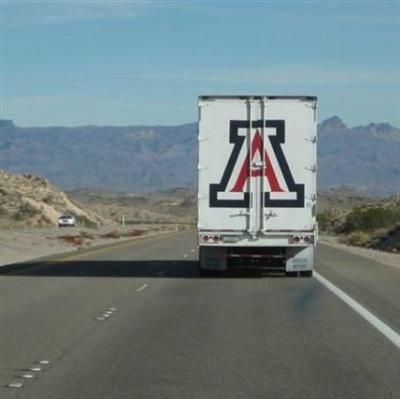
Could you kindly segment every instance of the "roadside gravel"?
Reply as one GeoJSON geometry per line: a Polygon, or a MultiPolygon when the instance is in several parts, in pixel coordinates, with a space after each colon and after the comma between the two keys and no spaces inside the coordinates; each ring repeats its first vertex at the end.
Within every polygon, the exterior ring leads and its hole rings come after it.
{"type": "Polygon", "coordinates": [[[398,268],[400,269],[400,254],[394,254],[376,250],[346,245],[338,242],[338,238],[333,236],[325,236],[323,235],[319,237],[319,241],[324,244],[330,245],[330,246],[342,249],[350,253],[372,259],[386,265],[398,268]]]}
{"type": "Polygon", "coordinates": [[[131,233],[135,230],[146,230],[144,234],[136,236],[139,237],[148,236],[167,232],[164,230],[155,230],[148,226],[141,226],[137,228],[132,227],[112,226],[101,226],[96,229],[84,228],[79,227],[73,228],[59,228],[55,227],[43,228],[30,228],[10,229],[0,230],[0,267],[9,264],[31,260],[37,258],[88,248],[111,243],[135,239],[133,235],[128,237],[114,238],[122,234],[127,234],[131,233]],[[77,237],[79,239],[74,242],[73,237],[77,237]],[[104,235],[109,237],[99,237],[104,235]],[[62,236],[67,237],[63,239],[62,236]]]}

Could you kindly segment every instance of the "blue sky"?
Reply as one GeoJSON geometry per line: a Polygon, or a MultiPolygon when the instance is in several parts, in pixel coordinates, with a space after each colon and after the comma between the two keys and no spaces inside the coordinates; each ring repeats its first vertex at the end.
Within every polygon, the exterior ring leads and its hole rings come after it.
{"type": "Polygon", "coordinates": [[[197,117],[197,95],[202,94],[309,94],[318,96],[320,120],[337,114],[350,126],[384,121],[400,127],[400,2],[322,1],[92,1],[40,1],[0,0],[0,118],[13,119],[19,126],[31,126],[96,124],[100,125],[177,124],[195,121],[197,117]]]}

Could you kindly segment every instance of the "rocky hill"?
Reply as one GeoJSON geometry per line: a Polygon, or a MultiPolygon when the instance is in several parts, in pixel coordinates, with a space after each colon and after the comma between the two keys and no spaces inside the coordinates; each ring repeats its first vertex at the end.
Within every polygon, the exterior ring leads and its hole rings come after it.
{"type": "MultiPolygon", "coordinates": [[[[17,127],[11,120],[0,120],[0,168],[16,173],[34,173],[47,177],[64,189],[73,189],[81,187],[93,187],[116,191],[147,191],[162,190],[174,187],[194,188],[196,184],[197,134],[197,123],[174,126],[128,126],[124,127],[100,126],[29,128],[17,127]]],[[[349,128],[339,117],[335,116],[324,121],[318,126],[319,140],[318,147],[319,189],[346,185],[361,191],[379,195],[399,192],[400,182],[400,164],[398,160],[400,152],[400,130],[386,123],[373,124],[349,128]]]]}
{"type": "Polygon", "coordinates": [[[109,221],[74,200],[72,200],[64,193],[59,190],[45,178],[29,174],[21,175],[13,175],[0,170],[0,228],[8,227],[23,226],[42,227],[44,226],[57,225],[57,220],[60,214],[66,212],[74,214],[77,218],[78,222],[85,225],[110,223],[109,221]]]}

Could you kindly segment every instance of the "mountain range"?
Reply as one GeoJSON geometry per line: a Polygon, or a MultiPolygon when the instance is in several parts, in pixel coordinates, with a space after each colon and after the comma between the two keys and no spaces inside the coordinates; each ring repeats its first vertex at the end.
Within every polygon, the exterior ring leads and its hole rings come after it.
{"type": "MultiPolygon", "coordinates": [[[[2,119],[0,123],[0,168],[15,173],[32,173],[45,176],[60,187],[69,190],[81,187],[92,187],[118,191],[152,191],[178,187],[194,188],[196,184],[197,144],[197,123],[186,124],[177,126],[128,126],[124,127],[106,126],[54,127],[18,127],[10,120],[2,119]]],[[[361,191],[379,195],[400,192],[400,130],[387,123],[372,123],[366,126],[348,127],[339,117],[335,116],[321,122],[318,126],[318,184],[320,189],[342,186],[348,186],[361,191]]]]}

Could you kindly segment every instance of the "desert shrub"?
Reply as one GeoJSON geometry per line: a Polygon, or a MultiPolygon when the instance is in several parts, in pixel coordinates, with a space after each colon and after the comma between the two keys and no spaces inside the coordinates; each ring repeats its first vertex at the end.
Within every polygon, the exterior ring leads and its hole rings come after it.
{"type": "Polygon", "coordinates": [[[79,246],[83,244],[84,242],[84,238],[80,235],[65,235],[63,236],[59,236],[58,239],[63,241],[67,243],[75,246],[79,246]]]}
{"type": "Polygon", "coordinates": [[[372,231],[379,228],[390,228],[400,221],[400,210],[381,207],[355,207],[346,217],[345,222],[342,227],[342,232],[347,233],[355,231],[372,231]]]}
{"type": "Polygon", "coordinates": [[[29,219],[34,216],[39,215],[40,211],[28,203],[25,203],[20,206],[19,210],[12,215],[12,219],[16,221],[23,221],[29,219]]]}
{"type": "Polygon", "coordinates": [[[344,236],[340,237],[339,242],[340,242],[347,245],[357,246],[361,246],[362,247],[367,246],[368,242],[371,240],[371,236],[367,233],[360,231],[355,231],[351,233],[344,236]]]}
{"type": "Polygon", "coordinates": [[[36,208],[28,203],[25,203],[20,207],[19,212],[25,217],[31,217],[36,215],[40,213],[40,211],[36,208]]]}
{"type": "Polygon", "coordinates": [[[58,239],[63,241],[72,245],[79,246],[84,244],[86,239],[87,240],[89,241],[95,239],[95,236],[92,235],[84,231],[82,231],[78,233],[80,234],[68,235],[62,235],[58,237],[58,239]]]}
{"type": "Polygon", "coordinates": [[[143,230],[131,230],[123,234],[124,237],[132,237],[139,236],[143,235],[147,233],[147,231],[143,230]]]}
{"type": "Polygon", "coordinates": [[[95,236],[85,231],[80,231],[79,233],[82,238],[86,239],[91,240],[95,239],[95,236]]]}
{"type": "Polygon", "coordinates": [[[21,221],[25,220],[25,218],[22,213],[18,212],[16,212],[12,215],[12,219],[18,222],[21,221]]]}
{"type": "Polygon", "coordinates": [[[0,206],[0,216],[8,216],[9,212],[8,211],[5,207],[0,206]]]}
{"type": "Polygon", "coordinates": [[[317,220],[320,231],[326,231],[330,229],[332,221],[331,215],[327,212],[322,212],[317,214],[317,220]]]}
{"type": "Polygon", "coordinates": [[[49,194],[45,196],[42,201],[47,204],[52,204],[54,202],[54,198],[55,198],[53,194],[49,194]]]}
{"type": "Polygon", "coordinates": [[[113,239],[117,239],[121,238],[121,233],[120,233],[116,231],[111,231],[111,232],[100,235],[101,238],[109,239],[107,238],[113,239]]]}
{"type": "Polygon", "coordinates": [[[379,230],[374,232],[374,236],[369,245],[372,248],[391,252],[396,253],[400,251],[400,224],[389,230],[385,229],[379,230]]]}

